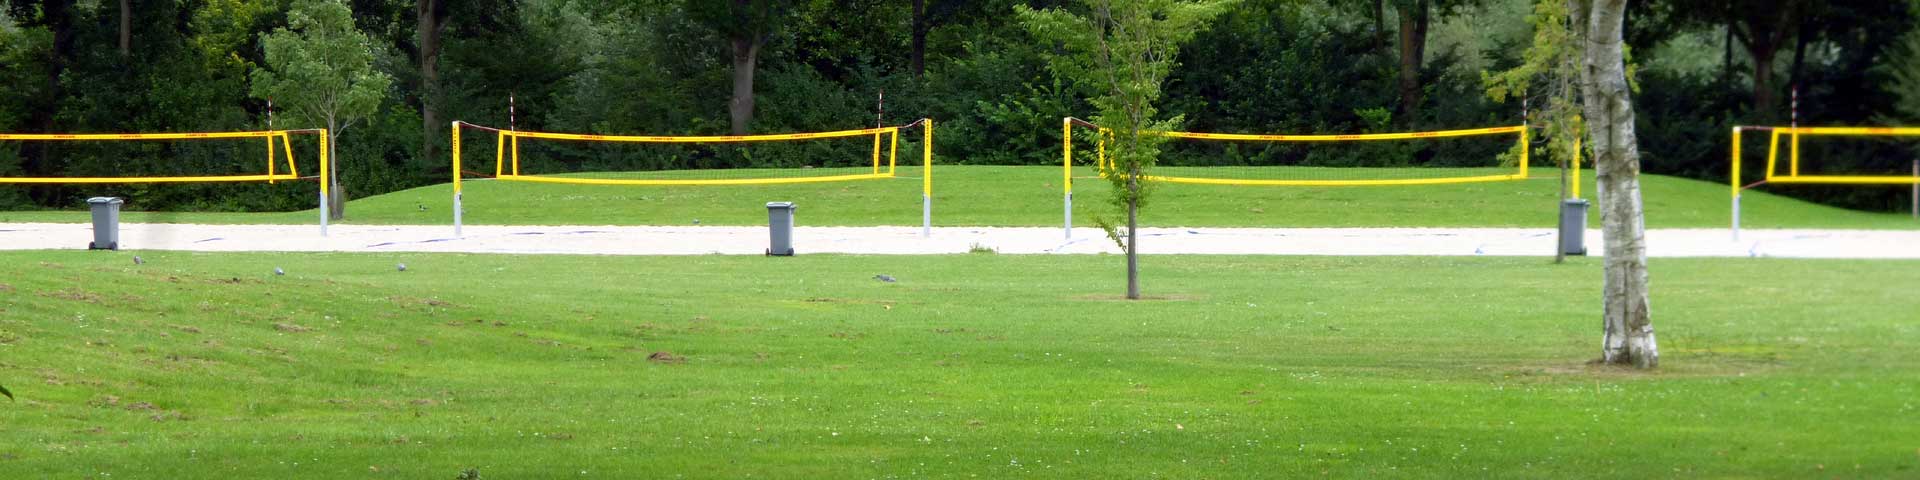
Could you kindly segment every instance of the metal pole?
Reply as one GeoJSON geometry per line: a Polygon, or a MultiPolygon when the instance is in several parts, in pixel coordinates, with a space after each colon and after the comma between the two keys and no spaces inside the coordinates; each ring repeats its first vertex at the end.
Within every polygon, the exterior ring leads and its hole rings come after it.
{"type": "Polygon", "coordinates": [[[1790,125],[1790,174],[1793,176],[1799,176],[1800,147],[1800,133],[1797,126],[1798,110],[1798,84],[1792,86],[1792,105],[1790,125]]]}
{"type": "Polygon", "coordinates": [[[451,149],[453,172],[453,215],[456,238],[463,237],[462,231],[463,217],[461,173],[461,147],[459,121],[453,121],[451,125],[451,136],[452,142],[451,149]]]}
{"type": "Polygon", "coordinates": [[[1731,209],[1732,216],[1731,221],[1732,241],[1739,242],[1741,188],[1742,176],[1741,162],[1742,152],[1741,127],[1735,125],[1730,133],[1732,139],[1730,149],[1731,160],[1730,171],[1731,209]]]}
{"type": "Polygon", "coordinates": [[[1071,118],[1063,118],[1063,156],[1064,226],[1065,238],[1071,241],[1072,221],[1072,201],[1073,197],[1072,190],[1071,163],[1072,154],[1071,147],[1071,139],[1072,123],[1071,118]]]}
{"type": "Polygon", "coordinates": [[[328,236],[328,226],[330,214],[329,199],[329,191],[331,180],[329,150],[330,146],[329,131],[322,128],[319,132],[320,141],[318,154],[320,161],[320,169],[319,208],[321,233],[323,237],[328,236]]]}
{"type": "Polygon", "coordinates": [[[922,174],[923,180],[923,238],[930,238],[931,232],[931,182],[933,158],[933,149],[932,145],[934,133],[934,123],[930,118],[924,120],[923,129],[923,158],[924,165],[922,174]]]}
{"type": "Polygon", "coordinates": [[[1738,243],[1740,234],[1741,197],[1741,195],[1735,193],[1732,200],[1732,240],[1738,243]]]}

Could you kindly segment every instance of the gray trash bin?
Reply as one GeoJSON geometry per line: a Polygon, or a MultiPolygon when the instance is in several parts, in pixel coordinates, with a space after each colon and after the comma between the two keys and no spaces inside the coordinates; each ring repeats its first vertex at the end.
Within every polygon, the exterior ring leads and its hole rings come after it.
{"type": "Polygon", "coordinates": [[[770,238],[770,247],[766,250],[766,255],[773,256],[792,256],[795,252],[792,245],[795,205],[791,202],[768,202],[766,206],[769,216],[770,238]]]}
{"type": "Polygon", "coordinates": [[[1569,255],[1583,256],[1587,254],[1587,250],[1584,244],[1584,231],[1586,227],[1589,202],[1583,199],[1569,199],[1563,201],[1561,205],[1560,224],[1561,245],[1562,253],[1569,255]]]}
{"type": "Polygon", "coordinates": [[[114,197],[94,197],[87,200],[90,207],[94,234],[94,241],[89,244],[89,250],[118,250],[119,230],[119,213],[124,201],[114,197]]]}

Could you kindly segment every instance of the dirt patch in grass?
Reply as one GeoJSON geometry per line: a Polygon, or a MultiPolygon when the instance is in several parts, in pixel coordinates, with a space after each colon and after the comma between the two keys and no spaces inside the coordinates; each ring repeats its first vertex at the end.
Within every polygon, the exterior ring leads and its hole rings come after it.
{"type": "Polygon", "coordinates": [[[672,364],[684,363],[686,361],[685,357],[679,356],[667,351],[656,351],[647,356],[648,361],[659,363],[672,364]]]}
{"type": "Polygon", "coordinates": [[[15,289],[11,285],[0,283],[0,292],[13,292],[15,289]]]}
{"type": "Polygon", "coordinates": [[[899,303],[892,300],[847,299],[843,298],[817,297],[813,297],[801,300],[806,303],[854,304],[882,305],[890,307],[899,303]]]}
{"type": "Polygon", "coordinates": [[[302,333],[311,331],[311,328],[289,323],[276,323],[274,326],[276,330],[289,333],[302,333]]]}
{"type": "MultiPolygon", "coordinates": [[[[1596,358],[1585,361],[1505,370],[1500,374],[1504,380],[1525,383],[1554,383],[1568,381],[1586,381],[1603,380],[1616,381],[1647,380],[1665,378],[1693,378],[1728,377],[1767,373],[1784,367],[1777,359],[1748,356],[1722,356],[1708,355],[1696,357],[1689,355],[1684,361],[1664,362],[1662,366],[1652,369],[1639,369],[1629,365],[1600,364],[1596,358]]],[[[1676,354],[1684,354],[1684,350],[1662,351],[1669,361],[1676,354]]]]}
{"type": "Polygon", "coordinates": [[[92,304],[100,304],[104,297],[100,295],[82,290],[77,289],[64,290],[46,291],[40,292],[40,296],[62,300],[81,302],[92,304]]]}
{"type": "Polygon", "coordinates": [[[1204,300],[1203,296],[1184,294],[1154,295],[1142,295],[1141,299],[1133,300],[1129,300],[1122,294],[1088,294],[1072,297],[1070,299],[1080,301],[1159,301],[1174,302],[1204,300]]]}
{"type": "Polygon", "coordinates": [[[401,306],[421,306],[447,308],[456,307],[452,303],[432,298],[423,298],[403,296],[390,296],[387,300],[401,306]]]}

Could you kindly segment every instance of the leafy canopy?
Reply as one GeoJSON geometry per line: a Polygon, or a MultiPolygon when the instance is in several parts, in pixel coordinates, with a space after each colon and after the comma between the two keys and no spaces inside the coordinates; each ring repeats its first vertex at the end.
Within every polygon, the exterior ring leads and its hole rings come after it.
{"type": "MultiPolygon", "coordinates": [[[[1057,78],[1093,92],[1088,101],[1097,109],[1093,121],[1114,131],[1114,140],[1108,149],[1114,167],[1102,176],[1115,185],[1113,203],[1122,210],[1143,205],[1149,191],[1147,183],[1130,181],[1155,164],[1166,138],[1152,133],[1177,129],[1184,121],[1181,115],[1161,119],[1155,104],[1162,95],[1164,81],[1175,67],[1178,48],[1206,26],[1216,16],[1236,2],[1232,0],[1081,0],[1077,10],[1055,9],[1035,10],[1019,4],[1015,8],[1018,18],[1035,38],[1056,44],[1066,54],[1049,56],[1048,67],[1057,78]]],[[[1118,241],[1110,222],[1103,218],[1099,223],[1118,241]]]]}
{"type": "Polygon", "coordinates": [[[389,75],[374,68],[372,40],[355,28],[351,10],[341,0],[296,0],[289,13],[289,28],[283,27],[261,37],[268,68],[253,72],[251,94],[257,98],[270,99],[283,106],[298,125],[325,125],[332,130],[343,131],[355,121],[375,113],[393,80],[389,75]]]}

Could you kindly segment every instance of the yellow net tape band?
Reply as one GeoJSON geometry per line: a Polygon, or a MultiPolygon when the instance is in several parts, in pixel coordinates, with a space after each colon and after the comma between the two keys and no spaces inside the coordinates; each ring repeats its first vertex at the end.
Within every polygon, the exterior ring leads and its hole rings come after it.
{"type": "Polygon", "coordinates": [[[1519,133],[1525,130],[1526,126],[1509,126],[1488,128],[1422,132],[1364,134],[1300,135],[1225,134],[1219,133],[1174,132],[1148,132],[1174,138],[1224,140],[1312,142],[1317,141],[1364,141],[1397,140],[1432,138],[1443,138],[1511,133],[1519,133]]]}
{"type": "Polygon", "coordinates": [[[1791,135],[1795,134],[1802,135],[1841,135],[1864,136],[1920,136],[1920,127],[1772,127],[1774,131],[1791,135]]]}
{"type": "Polygon", "coordinates": [[[316,132],[312,130],[274,130],[270,131],[184,133],[127,133],[105,134],[0,134],[0,140],[78,141],[113,140],[165,140],[250,138],[271,137],[293,133],[305,133],[316,132]]]}
{"type": "Polygon", "coordinates": [[[731,136],[638,136],[577,134],[523,131],[501,131],[506,136],[545,139],[596,141],[653,143],[732,143],[833,138],[883,134],[896,131],[902,127],[883,127],[878,128],[824,132],[731,136]]]}
{"type": "Polygon", "coordinates": [[[1410,179],[1357,180],[1275,180],[1174,177],[1145,175],[1141,177],[1147,180],[1172,183],[1225,185],[1268,186],[1371,186],[1410,185],[1427,185],[1473,183],[1527,179],[1525,175],[1499,175],[1410,179]]]}
{"type": "Polygon", "coordinates": [[[100,184],[123,183],[195,183],[218,182],[249,182],[299,180],[302,178],[294,175],[238,175],[232,176],[154,177],[22,177],[18,178],[0,177],[0,184],[100,184]]]}
{"type": "Polygon", "coordinates": [[[559,177],[531,175],[500,175],[496,180],[561,184],[599,185],[677,186],[710,185],[739,185],[811,183],[896,178],[893,174],[886,173],[810,177],[780,178],[718,179],[615,179],[559,177]]]}
{"type": "Polygon", "coordinates": [[[1897,185],[1920,184],[1920,177],[1909,176],[1773,176],[1766,179],[1767,183],[1788,184],[1857,184],[1880,185],[1897,185]]]}

